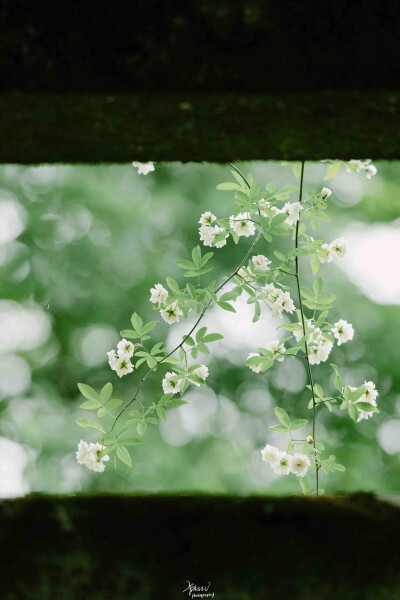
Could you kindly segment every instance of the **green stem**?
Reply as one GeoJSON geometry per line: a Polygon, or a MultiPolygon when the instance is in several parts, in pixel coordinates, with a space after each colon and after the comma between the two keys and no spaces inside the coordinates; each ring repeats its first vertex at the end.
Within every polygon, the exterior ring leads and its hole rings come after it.
{"type": "MultiPolygon", "coordinates": [[[[296,253],[295,262],[295,271],[301,316],[301,317],[305,348],[305,356],[312,395],[313,409],[313,423],[312,430],[314,454],[316,473],[316,495],[319,496],[319,466],[317,457],[315,436],[316,416],[316,401],[313,378],[309,356],[306,336],[306,332],[304,311],[301,294],[301,290],[299,268],[299,258],[296,253]]],[[[299,197],[299,202],[302,203],[302,197],[305,161],[303,160],[301,164],[300,186],[299,197]]],[[[298,243],[300,219],[300,214],[296,225],[295,236],[295,248],[298,249],[298,243]]]]}

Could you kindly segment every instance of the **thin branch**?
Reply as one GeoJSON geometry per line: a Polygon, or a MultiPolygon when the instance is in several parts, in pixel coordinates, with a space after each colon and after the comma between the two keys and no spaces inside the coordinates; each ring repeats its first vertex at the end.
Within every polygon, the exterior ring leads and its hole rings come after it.
{"type": "MultiPolygon", "coordinates": [[[[299,258],[296,253],[295,262],[295,271],[300,308],[305,347],[305,355],[310,383],[312,393],[313,409],[313,426],[312,431],[316,473],[316,495],[319,496],[319,466],[317,456],[315,438],[316,408],[316,399],[315,395],[313,377],[309,358],[305,323],[304,310],[302,301],[299,270],[299,258]]],[[[302,203],[302,195],[305,163],[303,159],[301,166],[300,184],[299,197],[299,202],[302,203]]],[[[300,221],[300,214],[296,225],[295,238],[295,248],[298,248],[299,229],[300,221]]]]}

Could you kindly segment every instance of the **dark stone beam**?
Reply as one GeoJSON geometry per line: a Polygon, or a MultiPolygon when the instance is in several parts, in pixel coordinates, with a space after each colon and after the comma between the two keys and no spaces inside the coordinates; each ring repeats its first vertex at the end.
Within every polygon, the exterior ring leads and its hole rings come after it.
{"type": "Polygon", "coordinates": [[[228,159],[306,159],[366,157],[400,159],[399,126],[400,63],[397,59],[400,7],[395,1],[353,3],[342,0],[230,0],[189,2],[157,0],[125,0],[98,7],[88,3],[34,3],[23,0],[3,0],[0,9],[0,129],[2,140],[0,161],[29,163],[52,162],[124,162],[134,159],[141,160],[224,161],[228,159]]]}
{"type": "Polygon", "coordinates": [[[400,159],[400,129],[399,125],[400,93],[390,92],[346,92],[293,93],[282,95],[258,95],[207,93],[132,94],[20,93],[0,95],[0,128],[3,142],[0,147],[0,162],[22,163],[61,162],[82,163],[144,161],[216,161],[262,159],[286,160],[340,158],[400,159]]]}

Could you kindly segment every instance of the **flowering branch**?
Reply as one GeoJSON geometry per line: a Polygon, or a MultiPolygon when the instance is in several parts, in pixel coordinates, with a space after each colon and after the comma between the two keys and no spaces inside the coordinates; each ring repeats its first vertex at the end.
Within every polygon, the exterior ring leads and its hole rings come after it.
{"type": "MultiPolygon", "coordinates": [[[[297,314],[297,319],[279,325],[290,333],[287,337],[270,341],[256,352],[250,353],[245,363],[254,373],[263,373],[272,368],[275,362],[298,358],[306,361],[311,397],[308,408],[312,410],[312,430],[299,437],[293,437],[293,432],[306,427],[309,420],[302,418],[292,421],[284,408],[276,407],[275,412],[279,423],[270,427],[271,431],[288,434],[290,440],[277,448],[268,444],[261,452],[262,459],[279,475],[296,474],[305,494],[311,493],[307,473],[313,459],[316,472],[316,495],[323,493],[319,488],[319,469],[326,473],[345,470],[333,457],[323,458],[324,445],[316,432],[316,409],[319,405],[333,411],[332,405],[339,405],[340,410],[347,410],[354,422],[371,417],[378,409],[376,403],[377,391],[373,382],[365,382],[357,388],[344,385],[337,366],[332,363],[336,396],[327,395],[319,384],[314,381],[311,365],[317,365],[327,360],[336,342],[338,346],[352,340],[354,333],[352,325],[341,319],[332,325],[327,319],[336,296],[323,293],[324,283],[318,273],[321,265],[344,255],[347,249],[346,241],[340,238],[328,243],[308,235],[305,220],[309,220],[314,231],[318,231],[320,220],[330,220],[326,213],[328,199],[332,193],[327,186],[303,199],[304,175],[304,162],[294,165],[295,175],[300,178],[300,186],[287,186],[279,191],[270,182],[263,191],[250,174],[246,178],[236,166],[230,163],[235,181],[220,184],[217,189],[235,192],[236,209],[229,218],[218,218],[209,211],[201,215],[199,233],[204,246],[221,250],[231,239],[236,245],[242,237],[256,236],[236,269],[217,286],[215,281],[203,284],[203,277],[212,270],[211,260],[215,252],[203,254],[199,246],[192,249],[191,260],[181,260],[176,263],[185,278],[198,280],[196,286],[188,282],[183,288],[172,278],[166,277],[167,290],[160,282],[150,289],[150,301],[169,327],[193,311],[198,314],[194,324],[176,347],[168,353],[160,341],[149,347],[147,343],[158,321],[143,322],[137,312],[131,316],[132,329],[123,330],[117,348],[108,352],[110,368],[120,377],[130,374],[146,362],[148,368],[140,380],[133,397],[115,414],[122,401],[112,397],[113,387],[110,382],[105,384],[99,393],[86,384],[78,384],[79,390],[86,399],[81,406],[82,410],[97,411],[98,420],[78,419],[79,426],[97,429],[102,435],[96,443],[80,441],[76,459],[93,471],[102,472],[111,452],[115,451],[119,460],[131,467],[132,462],[128,447],[141,442],[148,425],[166,420],[166,408],[187,404],[177,394],[183,395],[190,385],[205,385],[209,372],[204,364],[189,364],[201,354],[209,354],[208,345],[222,338],[220,333],[208,333],[205,326],[199,327],[208,309],[213,306],[235,313],[234,301],[243,294],[248,296],[247,303],[254,306],[253,322],[257,322],[265,306],[277,318],[297,314]],[[161,383],[163,394],[157,403],[146,406],[139,399],[139,393],[148,377],[164,364],[174,364],[174,371],[165,373],[161,383]],[[264,254],[252,255],[255,245],[264,240],[270,245],[276,237],[290,235],[295,239],[294,249],[285,254],[274,247],[269,259],[264,254]],[[306,255],[310,257],[314,281],[312,290],[301,285],[299,258],[306,255]],[[291,295],[290,284],[295,277],[298,300],[297,310],[291,295]],[[299,192],[298,202],[288,202],[291,192],[299,192]],[[123,437],[134,426],[139,437],[123,437]],[[117,424],[125,414],[129,417],[117,433],[117,424]],[[103,417],[113,419],[106,430],[102,423],[103,417]],[[136,400],[139,410],[129,410],[136,400]],[[229,282],[231,287],[220,295],[229,282]],[[313,316],[306,318],[305,309],[313,316]],[[299,445],[299,452],[292,452],[299,445]]],[[[369,179],[377,171],[369,161],[329,161],[325,180],[334,176],[343,165],[352,172],[364,172],[369,179]]],[[[133,163],[141,174],[146,175],[154,170],[154,163],[133,163]]]]}

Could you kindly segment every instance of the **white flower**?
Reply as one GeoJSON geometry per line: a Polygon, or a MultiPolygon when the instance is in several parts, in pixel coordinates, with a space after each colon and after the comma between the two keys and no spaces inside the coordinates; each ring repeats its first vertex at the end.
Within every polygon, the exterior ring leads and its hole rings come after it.
{"type": "Polygon", "coordinates": [[[307,455],[299,453],[294,453],[290,458],[290,469],[292,473],[299,477],[303,477],[306,475],[307,471],[311,464],[310,460],[307,455]]]}
{"type": "Polygon", "coordinates": [[[336,239],[329,244],[325,243],[320,246],[328,252],[327,257],[318,257],[321,263],[331,262],[335,256],[343,257],[347,250],[347,244],[346,240],[342,237],[336,239]]]}
{"type": "Polygon", "coordinates": [[[85,467],[96,472],[103,472],[105,468],[104,462],[108,462],[109,458],[108,454],[101,457],[100,458],[98,453],[105,449],[101,444],[97,443],[88,443],[82,440],[81,439],[78,445],[78,450],[76,453],[76,457],[78,464],[87,466],[85,467]]]}
{"type": "Polygon", "coordinates": [[[293,301],[288,291],[284,292],[283,293],[280,289],[280,300],[282,308],[285,312],[292,313],[295,311],[295,306],[293,301]]]}
{"type": "Polygon", "coordinates": [[[164,288],[162,284],[158,283],[153,286],[155,287],[150,289],[151,294],[150,301],[154,304],[158,304],[159,307],[166,302],[167,299],[169,295],[168,291],[164,288]]]}
{"type": "MultiPolygon", "coordinates": [[[[305,319],[306,329],[306,335],[309,358],[311,364],[320,364],[320,362],[326,362],[333,347],[333,343],[324,337],[320,328],[316,327],[312,320],[305,319]]],[[[303,329],[292,332],[298,342],[303,336],[303,329]]]]}
{"type": "Polygon", "coordinates": [[[306,438],[306,442],[309,444],[313,444],[314,440],[313,436],[309,435],[306,438]]]}
{"type": "Polygon", "coordinates": [[[203,226],[199,229],[200,237],[200,241],[202,241],[205,247],[206,246],[212,246],[215,238],[216,232],[214,227],[207,226],[203,226]]]}
{"type": "Polygon", "coordinates": [[[216,220],[216,216],[214,215],[209,211],[203,213],[200,218],[198,222],[199,223],[203,226],[211,226],[212,222],[216,220]]]}
{"type": "Polygon", "coordinates": [[[327,360],[331,351],[333,347],[333,343],[329,340],[325,339],[321,334],[316,344],[313,344],[308,347],[309,358],[310,364],[319,364],[327,360]]]}
{"type": "Polygon", "coordinates": [[[155,170],[154,163],[155,162],[150,161],[146,163],[143,163],[134,161],[132,164],[133,167],[138,169],[138,174],[141,174],[146,175],[151,172],[155,170]]]}
{"type": "MultiPolygon", "coordinates": [[[[305,326],[307,336],[307,340],[309,341],[313,338],[315,330],[319,333],[321,330],[318,328],[316,329],[312,319],[305,319],[305,326]]],[[[301,326],[301,329],[299,330],[294,331],[293,334],[298,343],[303,336],[302,322],[297,324],[301,326]]]]}
{"type": "Polygon", "coordinates": [[[165,377],[162,381],[162,387],[165,394],[171,394],[169,393],[175,394],[179,392],[182,381],[182,379],[175,380],[171,381],[171,378],[176,377],[176,373],[174,372],[170,372],[166,373],[165,377]]]}
{"type": "Polygon", "coordinates": [[[295,225],[298,220],[299,220],[300,216],[300,211],[304,209],[298,201],[293,203],[287,202],[283,207],[280,212],[288,215],[288,218],[284,222],[290,225],[295,225]]]}
{"type": "Polygon", "coordinates": [[[270,463],[276,475],[285,475],[289,474],[291,468],[290,465],[290,457],[284,452],[277,452],[274,462],[270,463]]]}
{"type": "Polygon", "coordinates": [[[284,357],[280,355],[284,353],[285,353],[286,350],[284,344],[282,344],[279,340],[275,340],[266,344],[265,348],[270,351],[273,352],[274,358],[277,356],[280,358],[275,359],[279,362],[284,362],[284,357]]]}
{"type": "Polygon", "coordinates": [[[236,217],[232,215],[230,218],[229,223],[232,230],[239,236],[243,236],[248,237],[255,234],[255,225],[250,219],[250,213],[239,213],[236,217]]]}
{"type": "Polygon", "coordinates": [[[359,170],[364,170],[365,166],[369,164],[371,162],[370,159],[368,159],[364,160],[366,161],[353,159],[349,161],[349,163],[356,166],[357,168],[357,172],[361,171],[359,170]]]}
{"type": "Polygon", "coordinates": [[[277,448],[268,444],[259,452],[261,452],[262,460],[267,463],[270,464],[276,461],[276,456],[279,452],[277,448]]]}
{"type": "Polygon", "coordinates": [[[76,457],[78,464],[83,465],[87,462],[92,459],[92,455],[90,445],[86,442],[82,440],[81,439],[78,445],[78,450],[76,453],[76,457]]]}
{"type": "MultiPolygon", "coordinates": [[[[196,369],[191,374],[196,375],[204,381],[205,381],[208,376],[209,376],[209,372],[208,368],[204,365],[202,365],[196,369]]],[[[194,385],[200,387],[200,383],[193,381],[194,385]]]]}
{"type": "Polygon", "coordinates": [[[260,213],[261,215],[267,217],[267,213],[265,209],[269,209],[272,213],[274,217],[275,216],[281,212],[276,206],[272,206],[270,202],[265,200],[266,199],[262,199],[259,201],[260,213]]]}
{"type": "Polygon", "coordinates": [[[332,261],[334,257],[335,254],[330,244],[324,243],[321,246],[321,248],[327,251],[327,256],[325,257],[318,256],[319,259],[321,263],[328,263],[332,261]]]}
{"type": "MultiPolygon", "coordinates": [[[[227,239],[229,234],[227,232],[225,236],[222,240],[216,242],[215,245],[216,248],[221,248],[225,246],[227,242],[227,239]]],[[[214,227],[214,233],[216,237],[218,234],[222,234],[226,232],[226,229],[217,225],[215,226],[214,227]]]]}
{"type": "Polygon", "coordinates": [[[324,188],[321,191],[321,195],[323,199],[325,199],[329,198],[332,194],[332,190],[326,187],[322,187],[324,188]]]}
{"type": "Polygon", "coordinates": [[[168,324],[172,324],[179,321],[179,316],[183,315],[182,311],[177,300],[164,309],[161,309],[160,312],[162,319],[168,324]]]}
{"type": "Polygon", "coordinates": [[[377,172],[377,168],[373,165],[369,165],[364,168],[367,178],[367,179],[371,179],[371,177],[375,176],[377,172]]]}
{"type": "MultiPolygon", "coordinates": [[[[252,371],[256,373],[260,373],[261,371],[261,364],[259,365],[254,365],[249,367],[252,371]]],[[[258,353],[249,353],[247,360],[250,358],[258,356],[260,356],[260,354],[258,353]]]]}
{"type": "MultiPolygon", "coordinates": [[[[367,382],[364,382],[364,394],[354,403],[363,402],[368,403],[375,407],[377,406],[376,399],[378,395],[378,391],[375,388],[375,384],[371,381],[367,382]]],[[[373,416],[374,412],[372,410],[371,412],[362,410],[359,409],[359,415],[357,421],[358,423],[360,420],[367,419],[373,416]]],[[[353,392],[356,389],[349,385],[353,392]]]]}
{"type": "Polygon", "coordinates": [[[132,372],[134,367],[133,366],[129,359],[122,357],[118,357],[117,361],[116,361],[114,369],[119,377],[122,378],[123,376],[132,372]]]}
{"type": "Polygon", "coordinates": [[[349,341],[353,339],[354,334],[354,330],[351,324],[350,324],[345,320],[341,319],[335,323],[332,329],[333,336],[338,340],[337,344],[338,346],[349,341]]]}
{"type": "Polygon", "coordinates": [[[243,268],[240,268],[237,273],[240,277],[246,281],[251,281],[251,276],[248,272],[248,271],[243,268]]]}
{"type": "Polygon", "coordinates": [[[254,267],[256,270],[267,271],[269,270],[269,266],[271,262],[266,256],[262,255],[257,255],[252,257],[252,260],[254,267]]]}
{"type": "Polygon", "coordinates": [[[344,256],[347,250],[347,244],[346,240],[342,237],[336,239],[330,244],[331,248],[336,255],[340,257],[344,256]]]}
{"type": "Polygon", "coordinates": [[[108,360],[110,367],[114,370],[118,358],[116,354],[115,350],[109,350],[111,351],[107,352],[108,360]]]}
{"type": "Polygon", "coordinates": [[[268,307],[272,309],[274,316],[281,318],[282,316],[282,312],[285,311],[291,313],[295,310],[295,306],[289,292],[285,292],[281,289],[275,287],[273,283],[270,283],[261,288],[265,292],[266,296],[265,301],[268,307]]]}
{"type": "Polygon", "coordinates": [[[123,339],[117,344],[118,356],[121,358],[129,359],[133,356],[134,350],[134,345],[132,342],[125,340],[127,339],[123,339]]]}
{"type": "Polygon", "coordinates": [[[358,172],[363,171],[365,172],[368,179],[369,179],[377,174],[377,168],[373,165],[369,163],[371,163],[371,159],[367,159],[363,160],[350,160],[349,163],[356,166],[356,171],[358,172]]]}
{"type": "Polygon", "coordinates": [[[265,293],[266,297],[265,301],[268,307],[272,309],[274,315],[280,317],[282,316],[282,312],[283,310],[281,300],[281,295],[282,291],[275,287],[273,283],[270,283],[265,285],[265,286],[261,288],[265,293]]]}

